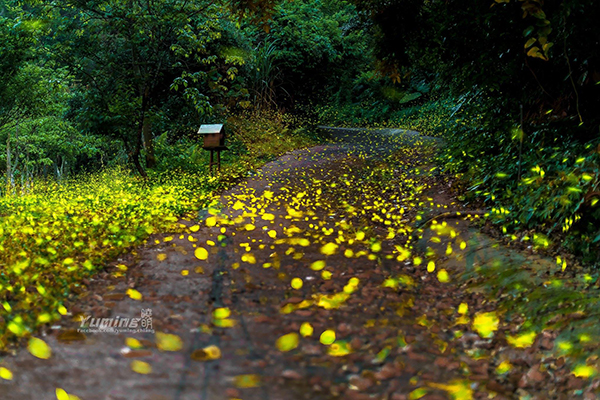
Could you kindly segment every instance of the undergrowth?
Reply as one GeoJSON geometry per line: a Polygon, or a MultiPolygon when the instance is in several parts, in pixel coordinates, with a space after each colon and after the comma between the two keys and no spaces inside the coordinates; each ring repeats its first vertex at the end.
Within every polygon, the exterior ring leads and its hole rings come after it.
{"type": "Polygon", "coordinates": [[[442,137],[448,128],[445,122],[452,118],[457,109],[456,103],[449,99],[439,99],[398,109],[393,108],[387,105],[379,107],[371,103],[349,104],[339,106],[331,105],[316,107],[315,112],[321,124],[344,127],[387,128],[402,128],[417,131],[427,136],[442,137]]]}
{"type": "Polygon", "coordinates": [[[83,290],[82,283],[84,279],[102,270],[107,262],[131,248],[142,244],[152,233],[176,230],[179,217],[196,211],[207,204],[214,194],[244,177],[251,170],[280,154],[298,148],[314,144],[318,138],[303,131],[293,130],[290,120],[261,117],[241,117],[230,120],[232,151],[223,159],[223,171],[214,177],[207,173],[207,157],[199,144],[190,139],[179,141],[165,163],[156,171],[150,171],[147,179],[140,178],[126,168],[117,166],[100,172],[77,176],[65,181],[34,181],[33,185],[17,190],[15,194],[0,198],[0,350],[5,349],[20,337],[27,337],[41,326],[57,320],[68,312],[64,304],[66,300],[83,290]]]}
{"type": "Polygon", "coordinates": [[[577,255],[586,265],[595,266],[600,258],[600,138],[576,140],[580,135],[564,131],[565,127],[537,124],[526,124],[522,128],[517,122],[504,119],[504,124],[498,124],[498,116],[491,112],[480,112],[475,105],[457,113],[454,119],[448,122],[444,137],[446,143],[440,159],[447,171],[459,178],[462,183],[465,201],[481,200],[492,212],[492,220],[497,224],[508,239],[530,242],[537,247],[552,249],[553,253],[568,252],[577,255]]]}

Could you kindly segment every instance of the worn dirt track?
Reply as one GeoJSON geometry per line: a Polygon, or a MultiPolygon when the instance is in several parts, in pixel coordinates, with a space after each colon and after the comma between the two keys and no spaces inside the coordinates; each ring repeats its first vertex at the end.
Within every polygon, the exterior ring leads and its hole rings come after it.
{"type": "MultiPolygon", "coordinates": [[[[89,283],[89,294],[70,307],[71,313],[96,317],[138,317],[142,309],[152,310],[153,330],[179,336],[183,347],[175,351],[162,351],[153,333],[89,333],[83,337],[73,333],[81,324],[66,319],[41,336],[54,350],[49,360],[36,359],[23,349],[0,361],[16,374],[13,381],[0,381],[0,399],[54,399],[58,387],[85,400],[120,399],[282,400],[455,398],[452,390],[466,390],[475,398],[514,398],[515,383],[497,383],[491,375],[493,365],[467,351],[477,347],[478,337],[471,332],[456,340],[456,311],[461,303],[481,304],[480,310],[486,310],[483,294],[459,292],[452,282],[446,284],[409,261],[398,261],[395,246],[406,245],[410,232],[391,237],[387,226],[350,209],[373,196],[369,201],[377,211],[377,193],[352,184],[363,181],[365,168],[403,147],[404,173],[417,185],[427,186],[413,170],[425,162],[432,140],[399,131],[367,134],[360,131],[332,131],[338,143],[292,152],[265,166],[261,171],[223,195],[210,209],[201,211],[198,220],[182,220],[182,232],[153,235],[146,246],[114,263],[128,266],[127,274],[108,272],[89,283]],[[132,371],[131,364],[136,359],[151,365],[152,373],[142,374],[132,371]],[[286,351],[278,350],[277,339],[286,335],[299,343],[286,351]],[[335,331],[337,341],[332,345],[320,343],[320,335],[327,330],[335,331]],[[131,350],[125,343],[127,336],[140,340],[144,348],[131,350]],[[141,302],[123,295],[132,287],[143,295],[141,302]],[[383,288],[389,277],[403,276],[400,284],[383,288]],[[198,247],[208,249],[208,260],[196,257],[198,247]],[[206,348],[219,349],[221,357],[207,357],[206,348]],[[336,243],[333,254],[323,254],[323,245],[336,243]],[[327,261],[324,270],[309,267],[319,260],[327,261]],[[291,287],[293,278],[302,279],[302,287],[291,287]],[[363,229],[368,239],[355,239],[363,229]],[[312,336],[306,331],[307,323],[314,329],[312,336]],[[373,243],[381,243],[381,250],[374,249],[373,243]],[[307,335],[293,336],[300,331],[307,335]]],[[[397,223],[405,224],[427,205],[415,196],[398,196],[393,202],[405,214],[397,223]]]]}

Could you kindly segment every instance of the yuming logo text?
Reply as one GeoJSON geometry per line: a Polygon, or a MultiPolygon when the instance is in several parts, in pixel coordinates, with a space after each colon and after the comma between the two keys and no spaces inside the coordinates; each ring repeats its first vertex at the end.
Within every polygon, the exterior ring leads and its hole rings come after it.
{"type": "Polygon", "coordinates": [[[92,316],[81,316],[81,324],[78,331],[84,333],[129,333],[150,332],[154,334],[152,318],[152,309],[141,309],[141,317],[137,318],[133,318],[118,316],[111,318],[96,318],[92,316]]]}

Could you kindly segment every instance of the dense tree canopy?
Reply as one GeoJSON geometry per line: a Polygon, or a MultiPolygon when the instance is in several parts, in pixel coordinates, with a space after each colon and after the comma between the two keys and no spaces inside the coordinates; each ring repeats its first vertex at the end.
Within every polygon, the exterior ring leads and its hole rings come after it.
{"type": "Polygon", "coordinates": [[[0,52],[1,56],[0,61],[1,80],[0,81],[0,97],[2,101],[0,104],[0,128],[13,124],[18,120],[32,108],[30,103],[32,99],[31,93],[28,93],[28,85],[23,81],[27,79],[27,73],[22,70],[25,69],[27,61],[30,59],[32,51],[33,36],[31,32],[21,20],[4,17],[0,13],[0,52]]]}

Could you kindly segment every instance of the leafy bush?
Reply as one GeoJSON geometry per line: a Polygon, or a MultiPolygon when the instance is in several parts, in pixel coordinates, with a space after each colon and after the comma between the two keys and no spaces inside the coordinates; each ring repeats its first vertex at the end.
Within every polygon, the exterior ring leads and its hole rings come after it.
{"type": "Polygon", "coordinates": [[[422,104],[409,105],[410,103],[399,107],[392,104],[381,104],[376,101],[372,103],[366,102],[358,104],[345,104],[337,106],[332,105],[316,107],[315,111],[321,124],[350,127],[389,128],[399,128],[417,131],[425,135],[437,137],[443,136],[450,128],[452,117],[457,108],[455,102],[450,99],[441,99],[426,102],[422,104]]]}
{"type": "Polygon", "coordinates": [[[280,2],[276,5],[269,26],[268,32],[256,32],[254,41],[258,44],[255,53],[254,69],[256,73],[251,77],[262,93],[271,100],[276,99],[279,106],[291,107],[298,103],[306,103],[310,101],[324,100],[337,91],[343,82],[351,81],[371,59],[370,47],[365,25],[361,21],[355,7],[350,2],[337,0],[324,1],[318,0],[280,2]]]}
{"type": "Polygon", "coordinates": [[[167,131],[155,139],[155,150],[157,159],[157,163],[155,170],[159,171],[180,170],[191,172],[207,172],[206,168],[208,160],[208,153],[202,147],[202,139],[196,140],[186,137],[181,137],[174,140],[170,137],[169,133],[167,131]]]}
{"type": "Polygon", "coordinates": [[[0,317],[7,323],[0,325],[0,349],[5,349],[10,339],[27,335],[38,326],[58,319],[65,313],[64,302],[72,293],[79,293],[82,289],[81,280],[102,269],[107,261],[131,247],[140,244],[153,232],[173,230],[178,216],[196,209],[208,201],[210,192],[218,183],[216,179],[190,174],[164,174],[155,176],[149,183],[131,176],[129,172],[118,168],[85,176],[59,184],[55,182],[35,182],[29,194],[20,196],[5,196],[0,199],[0,264],[4,266],[0,275],[0,317]]]}
{"type": "Polygon", "coordinates": [[[531,235],[524,234],[525,230],[533,230],[541,235],[553,237],[570,251],[587,257],[589,262],[596,262],[600,253],[600,194],[599,190],[600,156],[599,139],[583,142],[574,139],[577,133],[565,134],[563,129],[552,124],[528,124],[521,128],[516,121],[511,121],[504,117],[496,110],[483,107],[481,103],[489,104],[487,98],[481,97],[457,112],[452,119],[443,122],[440,131],[445,132],[446,145],[441,159],[448,171],[460,177],[468,189],[467,196],[480,198],[494,211],[496,220],[507,234],[520,230],[521,240],[531,240],[531,235]]]}
{"type": "MultiPolygon", "coordinates": [[[[118,150],[118,144],[106,138],[92,135],[85,135],[75,129],[69,122],[54,116],[46,116],[25,121],[18,126],[0,132],[0,141],[6,143],[10,139],[11,160],[13,177],[29,180],[33,176],[46,178],[52,176],[59,178],[80,171],[84,168],[99,167],[106,161],[116,158],[115,154],[118,150]]],[[[0,159],[3,163],[7,163],[6,150],[0,154],[0,159]]]]}
{"type": "Polygon", "coordinates": [[[234,147],[238,148],[238,154],[264,161],[268,161],[282,154],[294,149],[311,146],[317,143],[320,139],[315,129],[311,128],[310,124],[292,115],[274,112],[251,115],[234,116],[227,121],[233,137],[234,147]]]}
{"type": "MultiPolygon", "coordinates": [[[[269,161],[282,154],[292,150],[313,145],[322,140],[318,133],[306,119],[294,115],[271,111],[264,111],[260,113],[248,113],[229,117],[225,125],[227,151],[222,152],[222,163],[232,169],[236,163],[241,163],[247,167],[257,167],[265,161],[269,161]]],[[[164,172],[175,170],[198,173],[208,173],[209,152],[203,149],[202,138],[195,135],[182,136],[169,132],[165,132],[155,140],[155,147],[158,163],[155,170],[164,172]]]]}

